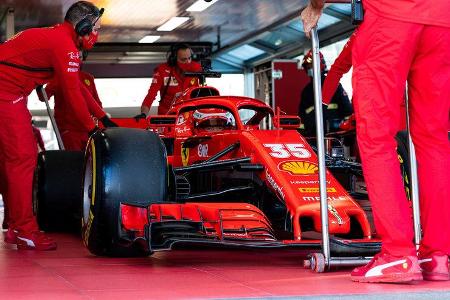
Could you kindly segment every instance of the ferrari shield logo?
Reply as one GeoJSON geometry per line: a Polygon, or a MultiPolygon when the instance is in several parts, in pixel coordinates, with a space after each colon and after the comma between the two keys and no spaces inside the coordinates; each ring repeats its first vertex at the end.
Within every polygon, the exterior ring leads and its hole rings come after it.
{"type": "Polygon", "coordinates": [[[189,148],[185,147],[182,147],[181,150],[181,154],[182,162],[183,166],[187,166],[188,165],[189,155],[189,148]]]}
{"type": "Polygon", "coordinates": [[[91,84],[89,80],[87,79],[85,79],[84,82],[87,86],[90,86],[91,84]]]}

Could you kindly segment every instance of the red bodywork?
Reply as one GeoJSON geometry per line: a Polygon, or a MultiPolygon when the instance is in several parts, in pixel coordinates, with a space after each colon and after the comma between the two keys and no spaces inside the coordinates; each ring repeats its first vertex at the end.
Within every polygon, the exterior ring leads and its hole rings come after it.
{"type": "MultiPolygon", "coordinates": [[[[289,129],[277,128],[271,130],[259,128],[272,125],[267,120],[274,119],[274,123],[283,127],[282,118],[293,119],[298,117],[274,116],[273,110],[261,101],[247,97],[219,96],[216,89],[209,87],[201,87],[217,92],[214,96],[190,99],[189,95],[198,88],[188,89],[169,111],[169,115],[149,117],[146,121],[147,129],[156,131],[164,139],[173,139],[173,151],[168,157],[168,162],[173,168],[189,166],[203,162],[232,144],[239,143],[239,147],[221,157],[220,160],[230,160],[245,157],[250,158],[251,164],[263,166],[254,173],[285,209],[291,223],[292,239],[281,241],[287,244],[304,242],[301,220],[305,218],[313,222],[314,231],[321,232],[318,163],[316,154],[307,142],[295,129],[291,129],[292,124],[284,126],[289,129]]],[[[144,236],[144,227],[152,223],[179,221],[199,222],[203,224],[207,238],[218,241],[238,239],[253,241],[277,241],[270,219],[259,209],[244,199],[238,202],[218,202],[211,198],[206,201],[171,204],[154,204],[147,208],[140,208],[122,205],[122,224],[124,229],[136,232],[138,236],[144,236]]],[[[329,230],[331,235],[349,236],[352,222],[359,224],[362,234],[360,239],[366,241],[371,238],[371,229],[365,212],[327,170],[327,183],[329,230]]],[[[115,119],[119,125],[144,128],[143,123],[115,119]]]]}

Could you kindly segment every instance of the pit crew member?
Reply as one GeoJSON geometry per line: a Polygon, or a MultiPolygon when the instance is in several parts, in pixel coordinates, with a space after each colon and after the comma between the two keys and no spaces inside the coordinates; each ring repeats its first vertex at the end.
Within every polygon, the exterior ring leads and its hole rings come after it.
{"type": "MultiPolygon", "coordinates": [[[[301,119],[303,127],[302,134],[305,136],[316,136],[316,126],[314,104],[314,98],[312,74],[312,53],[310,50],[304,57],[302,64],[303,68],[310,78],[310,82],[305,87],[302,92],[298,110],[298,114],[301,119]]],[[[337,81],[337,90],[334,91],[331,97],[323,108],[323,117],[325,133],[333,132],[339,130],[339,125],[346,117],[350,116],[353,112],[352,106],[346,93],[342,86],[337,81]]],[[[322,83],[325,79],[326,64],[321,52],[320,54],[321,60],[321,65],[322,83]]]]}
{"type": "Polygon", "coordinates": [[[2,174],[5,178],[9,211],[9,234],[5,235],[5,242],[15,243],[19,249],[48,250],[56,249],[56,242],[39,230],[36,219],[32,210],[32,183],[37,154],[37,148],[31,125],[31,116],[26,105],[27,97],[36,86],[44,84],[56,77],[63,85],[64,94],[74,118],[78,119],[86,131],[93,131],[95,126],[79,88],[79,48],[91,48],[97,39],[99,22],[102,11],[90,2],[84,1],[78,1],[71,6],[66,14],[64,23],[49,28],[33,28],[20,32],[0,46],[0,163],[3,167],[2,174]]]}
{"type": "Polygon", "coordinates": [[[160,93],[160,99],[158,110],[158,114],[166,114],[169,109],[178,96],[186,89],[193,86],[198,86],[199,82],[197,78],[188,77],[184,76],[184,72],[199,72],[203,70],[199,63],[192,61],[193,52],[189,46],[185,44],[181,44],[172,46],[171,50],[166,63],[160,65],[155,69],[151,85],[147,94],[141,106],[141,114],[134,116],[136,120],[146,118],[159,90],[160,93]]]}
{"type": "MultiPolygon", "coordinates": [[[[365,282],[403,282],[422,279],[429,280],[449,280],[448,256],[450,252],[450,237],[447,233],[450,229],[450,198],[449,189],[450,147],[447,129],[450,100],[450,1],[444,0],[427,1],[419,0],[364,0],[365,18],[358,30],[358,36],[352,48],[354,104],[357,128],[357,137],[362,161],[362,165],[377,230],[382,240],[382,250],[368,265],[355,269],[351,274],[351,280],[365,282]],[[423,238],[417,256],[413,241],[414,234],[410,208],[404,192],[395,146],[395,136],[401,116],[400,109],[406,82],[408,82],[408,93],[410,105],[410,127],[417,158],[423,238]]],[[[305,31],[309,32],[317,23],[324,6],[324,0],[311,0],[302,15],[305,31]]]]}

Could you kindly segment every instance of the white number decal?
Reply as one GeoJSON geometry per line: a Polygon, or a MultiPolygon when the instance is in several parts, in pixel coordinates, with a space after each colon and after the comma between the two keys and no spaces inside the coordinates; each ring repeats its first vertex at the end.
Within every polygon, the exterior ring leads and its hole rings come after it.
{"type": "Polygon", "coordinates": [[[312,155],[311,154],[308,150],[305,149],[303,144],[286,144],[286,146],[289,151],[294,157],[301,158],[308,158],[312,155]]]}
{"type": "Polygon", "coordinates": [[[272,152],[268,153],[272,156],[278,158],[286,158],[290,157],[290,156],[289,152],[285,149],[283,144],[264,144],[264,146],[270,148],[272,152]]]}
{"type": "Polygon", "coordinates": [[[307,158],[311,157],[311,153],[306,149],[305,149],[303,144],[264,144],[264,147],[270,148],[271,152],[269,153],[272,157],[279,158],[288,158],[292,156],[296,157],[297,158],[307,158]]]}

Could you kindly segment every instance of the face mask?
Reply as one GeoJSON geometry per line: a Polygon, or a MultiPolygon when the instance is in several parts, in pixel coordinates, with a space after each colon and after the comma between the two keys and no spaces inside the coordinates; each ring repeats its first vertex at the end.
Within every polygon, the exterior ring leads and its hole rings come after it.
{"type": "Polygon", "coordinates": [[[186,72],[190,72],[195,71],[192,62],[188,63],[178,63],[179,68],[183,71],[186,72]]]}
{"type": "Polygon", "coordinates": [[[92,49],[94,45],[97,41],[98,37],[98,33],[97,31],[93,31],[87,36],[82,37],[82,47],[84,50],[88,50],[92,49]]]}

